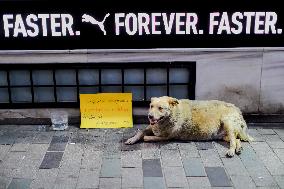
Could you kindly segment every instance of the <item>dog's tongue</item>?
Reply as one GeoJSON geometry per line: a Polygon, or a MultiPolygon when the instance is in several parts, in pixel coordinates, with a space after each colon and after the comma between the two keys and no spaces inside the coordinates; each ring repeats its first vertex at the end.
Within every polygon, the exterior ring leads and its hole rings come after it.
{"type": "Polygon", "coordinates": [[[157,123],[157,120],[150,120],[150,124],[153,125],[157,123]]]}

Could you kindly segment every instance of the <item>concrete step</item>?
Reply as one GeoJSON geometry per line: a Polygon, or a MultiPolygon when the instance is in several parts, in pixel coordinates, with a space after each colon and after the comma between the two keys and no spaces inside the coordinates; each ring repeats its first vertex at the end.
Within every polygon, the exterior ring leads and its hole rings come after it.
{"type": "MultiPolygon", "coordinates": [[[[73,108],[59,108],[55,109],[0,109],[0,125],[10,125],[8,124],[15,125],[40,125],[38,124],[50,125],[51,123],[50,117],[50,113],[56,111],[64,111],[68,113],[69,119],[69,124],[80,124],[80,113],[79,109],[73,108]]],[[[247,122],[250,126],[269,127],[284,127],[284,114],[245,114],[244,117],[247,122]]],[[[148,110],[148,107],[134,107],[133,110],[133,120],[134,124],[147,124],[148,122],[147,114],[148,110]]]]}

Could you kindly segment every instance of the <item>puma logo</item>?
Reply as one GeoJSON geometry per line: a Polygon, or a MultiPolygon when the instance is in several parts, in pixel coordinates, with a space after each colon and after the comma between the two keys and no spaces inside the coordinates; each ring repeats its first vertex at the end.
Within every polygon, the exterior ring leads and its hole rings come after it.
{"type": "Polygon", "coordinates": [[[106,34],[106,32],[104,27],[104,23],[106,19],[106,18],[111,14],[107,13],[102,21],[97,21],[96,19],[91,16],[87,14],[84,14],[82,17],[82,22],[87,22],[88,24],[88,22],[95,25],[98,25],[100,29],[104,34],[105,36],[106,34]]]}

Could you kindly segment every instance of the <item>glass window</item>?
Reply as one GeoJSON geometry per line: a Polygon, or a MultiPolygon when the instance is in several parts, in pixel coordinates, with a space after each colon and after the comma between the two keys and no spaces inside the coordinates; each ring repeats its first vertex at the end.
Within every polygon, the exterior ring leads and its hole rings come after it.
{"type": "Polygon", "coordinates": [[[59,85],[76,85],[76,74],[75,70],[67,69],[69,70],[56,70],[56,84],[59,85]]]}
{"type": "Polygon", "coordinates": [[[11,94],[12,102],[19,103],[32,102],[32,100],[31,89],[27,87],[24,88],[22,87],[20,88],[12,88],[11,90],[11,94]]]}
{"type": "Polygon", "coordinates": [[[4,88],[0,88],[0,103],[8,103],[9,102],[9,98],[8,89],[4,88]]]}
{"type": "Polygon", "coordinates": [[[169,91],[169,95],[176,98],[181,99],[181,98],[186,99],[188,98],[188,86],[186,85],[171,85],[169,89],[170,89],[169,91]]]}
{"type": "Polygon", "coordinates": [[[158,97],[167,95],[167,87],[165,86],[147,86],[147,100],[150,100],[152,96],[153,97],[158,97]]]}
{"type": "Polygon", "coordinates": [[[124,78],[125,82],[125,84],[143,84],[144,82],[144,69],[125,69],[124,74],[125,74],[124,78]]]}
{"type": "Polygon", "coordinates": [[[54,96],[54,88],[52,87],[35,87],[34,90],[34,94],[35,102],[53,102],[55,101],[54,96]]]}
{"type": "Polygon", "coordinates": [[[4,86],[7,85],[7,76],[5,71],[0,71],[0,86],[4,86]]]}
{"type": "Polygon", "coordinates": [[[189,81],[189,70],[184,68],[171,68],[169,72],[169,79],[170,83],[188,83],[189,81]]]}
{"type": "Polygon", "coordinates": [[[94,85],[99,84],[99,74],[98,70],[90,69],[81,69],[81,71],[80,69],[78,73],[79,75],[79,84],[82,85],[94,85]]]}
{"type": "Polygon", "coordinates": [[[33,84],[36,85],[53,85],[53,74],[51,70],[34,70],[33,73],[33,84]]]}
{"type": "Polygon", "coordinates": [[[76,87],[57,87],[57,100],[60,102],[72,102],[77,101],[77,94],[76,87]]]}
{"type": "Polygon", "coordinates": [[[126,86],[125,88],[125,92],[127,92],[132,93],[132,97],[134,101],[143,101],[144,99],[144,87],[142,86],[126,86]]]}
{"type": "Polygon", "coordinates": [[[166,83],[167,81],[167,74],[166,69],[156,68],[152,68],[154,69],[147,69],[147,75],[146,73],[147,79],[147,84],[153,84],[166,83]]]}
{"type": "Polygon", "coordinates": [[[28,70],[12,70],[14,71],[10,71],[10,82],[11,86],[28,85],[32,84],[30,82],[30,74],[28,70]]]}
{"type": "Polygon", "coordinates": [[[99,92],[99,87],[80,87],[80,89],[79,89],[81,94],[94,94],[99,92]]]}
{"type": "Polygon", "coordinates": [[[102,69],[101,74],[102,74],[101,79],[102,77],[102,84],[118,84],[122,83],[121,70],[119,69],[102,69]]]}

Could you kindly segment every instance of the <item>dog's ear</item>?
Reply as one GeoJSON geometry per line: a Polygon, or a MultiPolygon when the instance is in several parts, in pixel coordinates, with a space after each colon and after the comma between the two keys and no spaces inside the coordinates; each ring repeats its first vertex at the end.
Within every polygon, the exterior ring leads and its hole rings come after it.
{"type": "Polygon", "coordinates": [[[151,99],[151,103],[152,102],[157,99],[159,98],[156,97],[152,97],[151,99]]]}
{"type": "Polygon", "coordinates": [[[170,97],[168,97],[168,101],[171,106],[177,106],[175,105],[179,104],[178,99],[170,97]]]}

